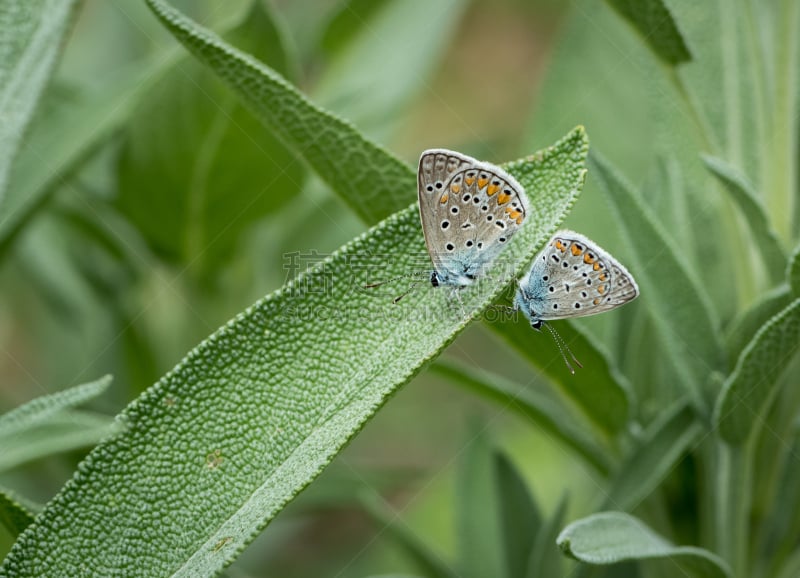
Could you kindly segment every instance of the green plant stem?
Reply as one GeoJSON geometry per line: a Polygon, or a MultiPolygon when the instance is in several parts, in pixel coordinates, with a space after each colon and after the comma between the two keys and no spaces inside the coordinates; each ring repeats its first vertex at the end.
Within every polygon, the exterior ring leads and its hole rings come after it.
{"type": "Polygon", "coordinates": [[[795,26],[800,14],[800,3],[795,0],[781,0],[778,12],[778,22],[775,75],[775,87],[771,133],[771,151],[767,158],[768,162],[767,186],[765,190],[770,214],[777,233],[786,245],[791,244],[795,222],[795,213],[796,146],[795,89],[797,58],[797,36],[795,26]]]}
{"type": "Polygon", "coordinates": [[[763,52],[759,44],[758,15],[755,9],[755,3],[751,0],[740,0],[740,10],[744,20],[746,45],[749,58],[749,71],[751,78],[752,93],[755,110],[755,124],[757,143],[757,152],[756,156],[757,172],[756,189],[763,193],[765,165],[769,156],[769,151],[767,135],[767,126],[769,122],[766,105],[768,82],[766,72],[766,64],[763,52]]]}
{"type": "Polygon", "coordinates": [[[749,515],[751,500],[752,474],[751,469],[752,439],[742,446],[733,446],[719,440],[717,446],[717,470],[715,502],[716,506],[716,516],[715,514],[717,553],[731,565],[733,578],[746,578],[747,574],[749,540],[749,515]]]}

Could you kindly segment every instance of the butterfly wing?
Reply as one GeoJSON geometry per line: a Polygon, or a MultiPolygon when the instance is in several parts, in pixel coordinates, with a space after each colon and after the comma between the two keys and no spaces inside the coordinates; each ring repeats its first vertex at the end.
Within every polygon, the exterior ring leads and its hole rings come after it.
{"type": "Polygon", "coordinates": [[[427,248],[436,269],[445,284],[466,285],[483,272],[484,267],[493,261],[524,222],[529,212],[528,201],[523,189],[515,179],[498,167],[455,152],[442,149],[432,149],[423,153],[420,159],[418,178],[419,208],[427,248]]]}
{"type": "Polygon", "coordinates": [[[592,315],[616,308],[636,298],[639,293],[638,285],[625,267],[596,244],[582,235],[568,230],[562,230],[556,233],[537,257],[530,271],[521,282],[522,301],[529,305],[531,316],[543,321],[592,315]]]}

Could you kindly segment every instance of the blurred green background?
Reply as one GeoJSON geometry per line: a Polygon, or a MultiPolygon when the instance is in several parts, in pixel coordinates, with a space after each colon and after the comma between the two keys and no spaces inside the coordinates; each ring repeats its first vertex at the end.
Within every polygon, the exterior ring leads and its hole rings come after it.
{"type": "MultiPolygon", "coordinates": [[[[364,230],[364,225],[209,74],[186,56],[140,0],[87,0],[80,10],[42,109],[51,123],[72,100],[114,89],[125,95],[107,115],[120,114],[110,136],[88,152],[79,169],[63,177],[47,199],[0,250],[0,411],[35,397],[111,373],[115,377],[111,390],[93,409],[112,416],[179,361],[185,353],[233,315],[286,282],[285,255],[295,251],[329,253],[364,230]]],[[[282,30],[248,16],[250,1],[174,0],[177,7],[284,74],[319,104],[342,116],[412,165],[424,148],[447,147],[499,164],[550,145],[577,124],[585,125],[592,143],[643,191],[680,249],[690,248],[721,226],[712,219],[721,206],[696,156],[696,130],[655,57],[643,48],[634,31],[603,2],[543,0],[281,0],[269,4],[282,30]],[[670,197],[675,186],[686,186],[684,196],[670,197]]],[[[363,488],[376,488],[400,510],[402,520],[418,537],[454,557],[454,474],[461,454],[479,430],[511,454],[547,515],[564,493],[570,494],[568,520],[588,512],[601,487],[593,472],[535,425],[425,372],[401,390],[321,476],[272,523],[227,572],[229,576],[354,576],[410,571],[413,567],[354,501],[363,488]]],[[[624,352],[647,346],[651,330],[638,314],[638,302],[616,313],[586,320],[583,326],[603,340],[636,386],[642,424],[678,394],[647,389],[659,367],[624,352]],[[619,327],[633,327],[631,336],[619,336],[619,327]]],[[[446,357],[466,366],[480,366],[532,388],[548,389],[543,377],[478,323],[447,349],[446,357]]],[[[719,255],[702,253],[703,281],[713,285],[716,311],[727,321],[770,285],[757,270],[726,271],[719,255]]],[[[41,459],[0,474],[1,483],[43,503],[63,485],[84,453],[41,459]]],[[[626,263],[612,218],[591,177],[565,226],[584,233],[626,263]]],[[[738,135],[723,135],[729,159],[752,169],[752,157],[738,144],[753,130],[744,122],[738,135]]],[[[688,67],[685,75],[698,85],[724,87],[707,59],[701,68],[688,67]]],[[[730,125],[718,120],[720,103],[700,102],[715,128],[730,125]]],[[[545,334],[537,342],[560,364],[559,352],[545,334]]],[[[591,379],[592,367],[585,367],[581,378],[591,379]]]]}

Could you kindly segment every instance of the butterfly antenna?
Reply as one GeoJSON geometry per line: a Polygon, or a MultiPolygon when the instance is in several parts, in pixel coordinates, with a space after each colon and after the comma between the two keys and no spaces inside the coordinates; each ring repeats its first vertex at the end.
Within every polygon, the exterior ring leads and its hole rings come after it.
{"type": "Polygon", "coordinates": [[[416,281],[411,284],[411,285],[405,292],[398,296],[393,299],[393,303],[396,304],[403,298],[413,291],[419,284],[422,281],[416,281]]]}
{"type": "Polygon", "coordinates": [[[377,282],[363,285],[364,288],[374,288],[389,283],[403,279],[415,276],[420,274],[418,273],[408,273],[406,274],[387,279],[377,282]]]}
{"type": "Polygon", "coordinates": [[[579,368],[583,368],[583,366],[560,335],[548,324],[543,324],[549,331],[555,342],[569,371],[574,375],[575,371],[568,359],[566,353],[568,353],[572,359],[579,368]]]}

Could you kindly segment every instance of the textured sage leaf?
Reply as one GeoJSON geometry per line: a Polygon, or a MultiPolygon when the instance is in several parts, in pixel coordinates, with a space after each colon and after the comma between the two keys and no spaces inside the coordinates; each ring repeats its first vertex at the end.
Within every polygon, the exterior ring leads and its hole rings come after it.
{"type": "Polygon", "coordinates": [[[6,0],[0,6],[0,110],[3,116],[0,125],[0,202],[2,202],[8,182],[10,169],[21,141],[42,93],[46,87],[60,51],[62,42],[77,4],[75,0],[6,0]]]}
{"type": "Polygon", "coordinates": [[[66,409],[78,406],[102,394],[109,386],[112,380],[111,376],[105,376],[100,379],[73,387],[69,389],[36,398],[0,416],[0,439],[11,436],[37,425],[48,422],[54,415],[66,409]]]}
{"type": "MultiPolygon", "coordinates": [[[[423,288],[396,305],[386,293],[361,289],[366,278],[389,278],[428,266],[416,205],[410,206],[349,243],[311,271],[250,307],[190,352],[182,362],[132,404],[117,418],[128,428],[93,450],[64,489],[51,501],[14,546],[0,571],[15,576],[68,575],[85,566],[100,575],[116,572],[132,576],[176,575],[191,576],[214,574],[227,565],[284,506],[311,482],[391,395],[443,349],[467,324],[448,289],[423,288]],[[165,533],[164,527],[181,529],[165,533]]],[[[511,274],[519,275],[564,217],[583,184],[588,142],[580,127],[550,149],[505,166],[529,192],[535,227],[524,227],[511,240],[503,255],[511,274]]],[[[507,287],[488,276],[460,293],[467,313],[487,307],[507,287]]]]}
{"type": "MultiPolygon", "coordinates": [[[[238,241],[248,226],[281,207],[298,195],[304,182],[304,166],[261,121],[244,107],[235,93],[208,68],[186,56],[173,65],[149,91],[135,112],[138,121],[130,125],[120,159],[118,206],[159,254],[175,262],[190,265],[193,272],[201,275],[218,270],[221,264],[229,261],[238,241]]],[[[289,66],[280,31],[273,19],[266,2],[254,2],[242,21],[225,34],[226,40],[285,74],[289,66]]]]}
{"type": "Polygon", "coordinates": [[[465,0],[439,0],[433,10],[428,0],[394,0],[382,3],[374,1],[369,3],[377,6],[366,9],[358,2],[344,8],[343,12],[361,21],[359,31],[331,60],[314,88],[313,97],[320,105],[355,123],[364,134],[380,142],[385,142],[391,135],[391,129],[397,129],[406,117],[402,114],[404,106],[422,90],[430,91],[431,76],[451,42],[464,12],[471,3],[465,0]]]}
{"type": "Polygon", "coordinates": [[[459,576],[466,578],[480,578],[488,576],[509,576],[504,555],[502,521],[499,505],[496,500],[497,496],[496,479],[494,473],[494,449],[484,426],[476,422],[468,430],[463,449],[460,453],[455,485],[456,538],[459,568],[459,576]]]}
{"type": "Polygon", "coordinates": [[[0,203],[0,252],[7,247],[13,237],[63,180],[75,171],[80,164],[127,120],[134,109],[139,95],[149,89],[152,79],[156,78],[160,68],[157,64],[149,63],[119,73],[95,88],[82,91],[62,89],[50,90],[46,96],[40,111],[34,119],[13,166],[6,197],[0,203]]]}
{"type": "Polygon", "coordinates": [[[415,198],[416,187],[414,174],[403,162],[367,139],[350,124],[319,108],[273,69],[234,48],[209,31],[193,22],[162,0],[148,0],[149,5],[162,22],[193,55],[226,82],[256,117],[273,131],[288,147],[305,160],[328,185],[366,222],[373,223],[406,206],[415,198]]]}
{"type": "Polygon", "coordinates": [[[690,546],[675,546],[655,532],[639,519],[621,512],[600,512],[572,523],[562,531],[557,540],[559,547],[568,555],[582,562],[601,565],[613,564],[629,560],[653,561],[664,560],[664,568],[671,569],[673,574],[682,576],[686,575],[698,578],[723,578],[730,577],[730,572],[722,559],[704,549],[690,546]]]}
{"type": "Polygon", "coordinates": [[[524,576],[532,548],[542,524],[541,514],[524,480],[511,461],[505,454],[495,450],[494,455],[495,496],[494,500],[499,510],[501,539],[505,560],[505,567],[509,578],[524,576]]]}
{"type": "Polygon", "coordinates": [[[68,410],[50,415],[45,421],[31,425],[10,435],[4,435],[0,438],[3,450],[0,454],[0,471],[5,471],[31,461],[55,454],[96,445],[100,441],[120,431],[123,427],[107,416],[84,411],[68,410]]]}
{"type": "Polygon", "coordinates": [[[22,533],[33,521],[35,515],[34,511],[19,498],[16,494],[5,488],[0,488],[0,523],[11,535],[15,537],[22,533]]]}
{"type": "Polygon", "coordinates": [[[455,578],[459,575],[444,561],[441,555],[433,551],[426,543],[410,530],[382,500],[379,496],[373,494],[362,497],[361,502],[367,512],[379,526],[380,532],[386,532],[391,539],[403,550],[419,572],[424,576],[432,578],[455,578]]]}
{"type": "Polygon", "coordinates": [[[691,60],[692,56],[672,14],[662,0],[606,0],[608,4],[633,26],[641,36],[646,45],[665,63],[674,66],[691,60]]]}
{"type": "Polygon", "coordinates": [[[564,576],[563,572],[564,558],[556,543],[559,532],[563,525],[567,507],[567,498],[565,494],[559,501],[552,515],[545,520],[536,536],[527,567],[526,573],[518,575],[528,578],[537,578],[549,576],[564,576]]]}
{"type": "Polygon", "coordinates": [[[771,318],[776,315],[788,305],[794,297],[800,296],[793,294],[788,285],[782,284],[763,294],[747,309],[742,312],[731,324],[726,338],[728,355],[729,359],[737,359],[743,350],[762,326],[771,318]]]}
{"type": "Polygon", "coordinates": [[[680,402],[659,416],[658,420],[649,426],[639,444],[630,452],[617,470],[604,497],[604,508],[629,511],[636,508],[649,494],[655,490],[702,433],[702,427],[692,407],[683,402],[680,402]]]}
{"type": "Polygon", "coordinates": [[[592,173],[609,201],[632,261],[630,269],[640,286],[643,301],[647,303],[659,330],[666,350],[684,381],[683,385],[693,397],[694,402],[701,407],[706,406],[702,396],[702,388],[709,371],[722,368],[723,358],[717,325],[704,290],[690,273],[679,253],[675,251],[653,216],[619,174],[604,160],[593,152],[591,159],[592,173]]]}
{"type": "Polygon", "coordinates": [[[512,383],[502,377],[472,370],[467,371],[463,368],[448,362],[437,361],[432,367],[434,371],[451,380],[460,386],[466,387],[532,421],[538,426],[573,449],[600,472],[607,473],[610,468],[609,459],[604,450],[593,438],[589,431],[585,431],[575,424],[580,422],[564,405],[532,388],[512,383]]]}
{"type": "Polygon", "coordinates": [[[767,217],[766,211],[753,188],[746,178],[735,168],[721,159],[708,155],[703,155],[703,161],[707,169],[715,176],[728,192],[749,225],[756,248],[760,254],[772,281],[777,282],[783,278],[786,265],[786,256],[778,238],[767,217]]]}
{"type": "Polygon", "coordinates": [[[726,380],[718,398],[713,419],[723,439],[732,444],[743,444],[753,431],[770,400],[774,398],[779,377],[797,351],[800,344],[800,299],[796,299],[766,323],[756,334],[742,352],[733,371],[726,380]]]}
{"type": "Polygon", "coordinates": [[[506,320],[489,324],[508,344],[532,363],[566,394],[594,425],[608,435],[614,435],[626,426],[630,405],[630,386],[623,375],[616,370],[607,354],[582,331],[578,325],[567,321],[554,323],[555,328],[584,367],[571,374],[562,360],[558,347],[546,331],[538,332],[532,329],[529,323],[520,315],[513,323],[506,320]]]}

